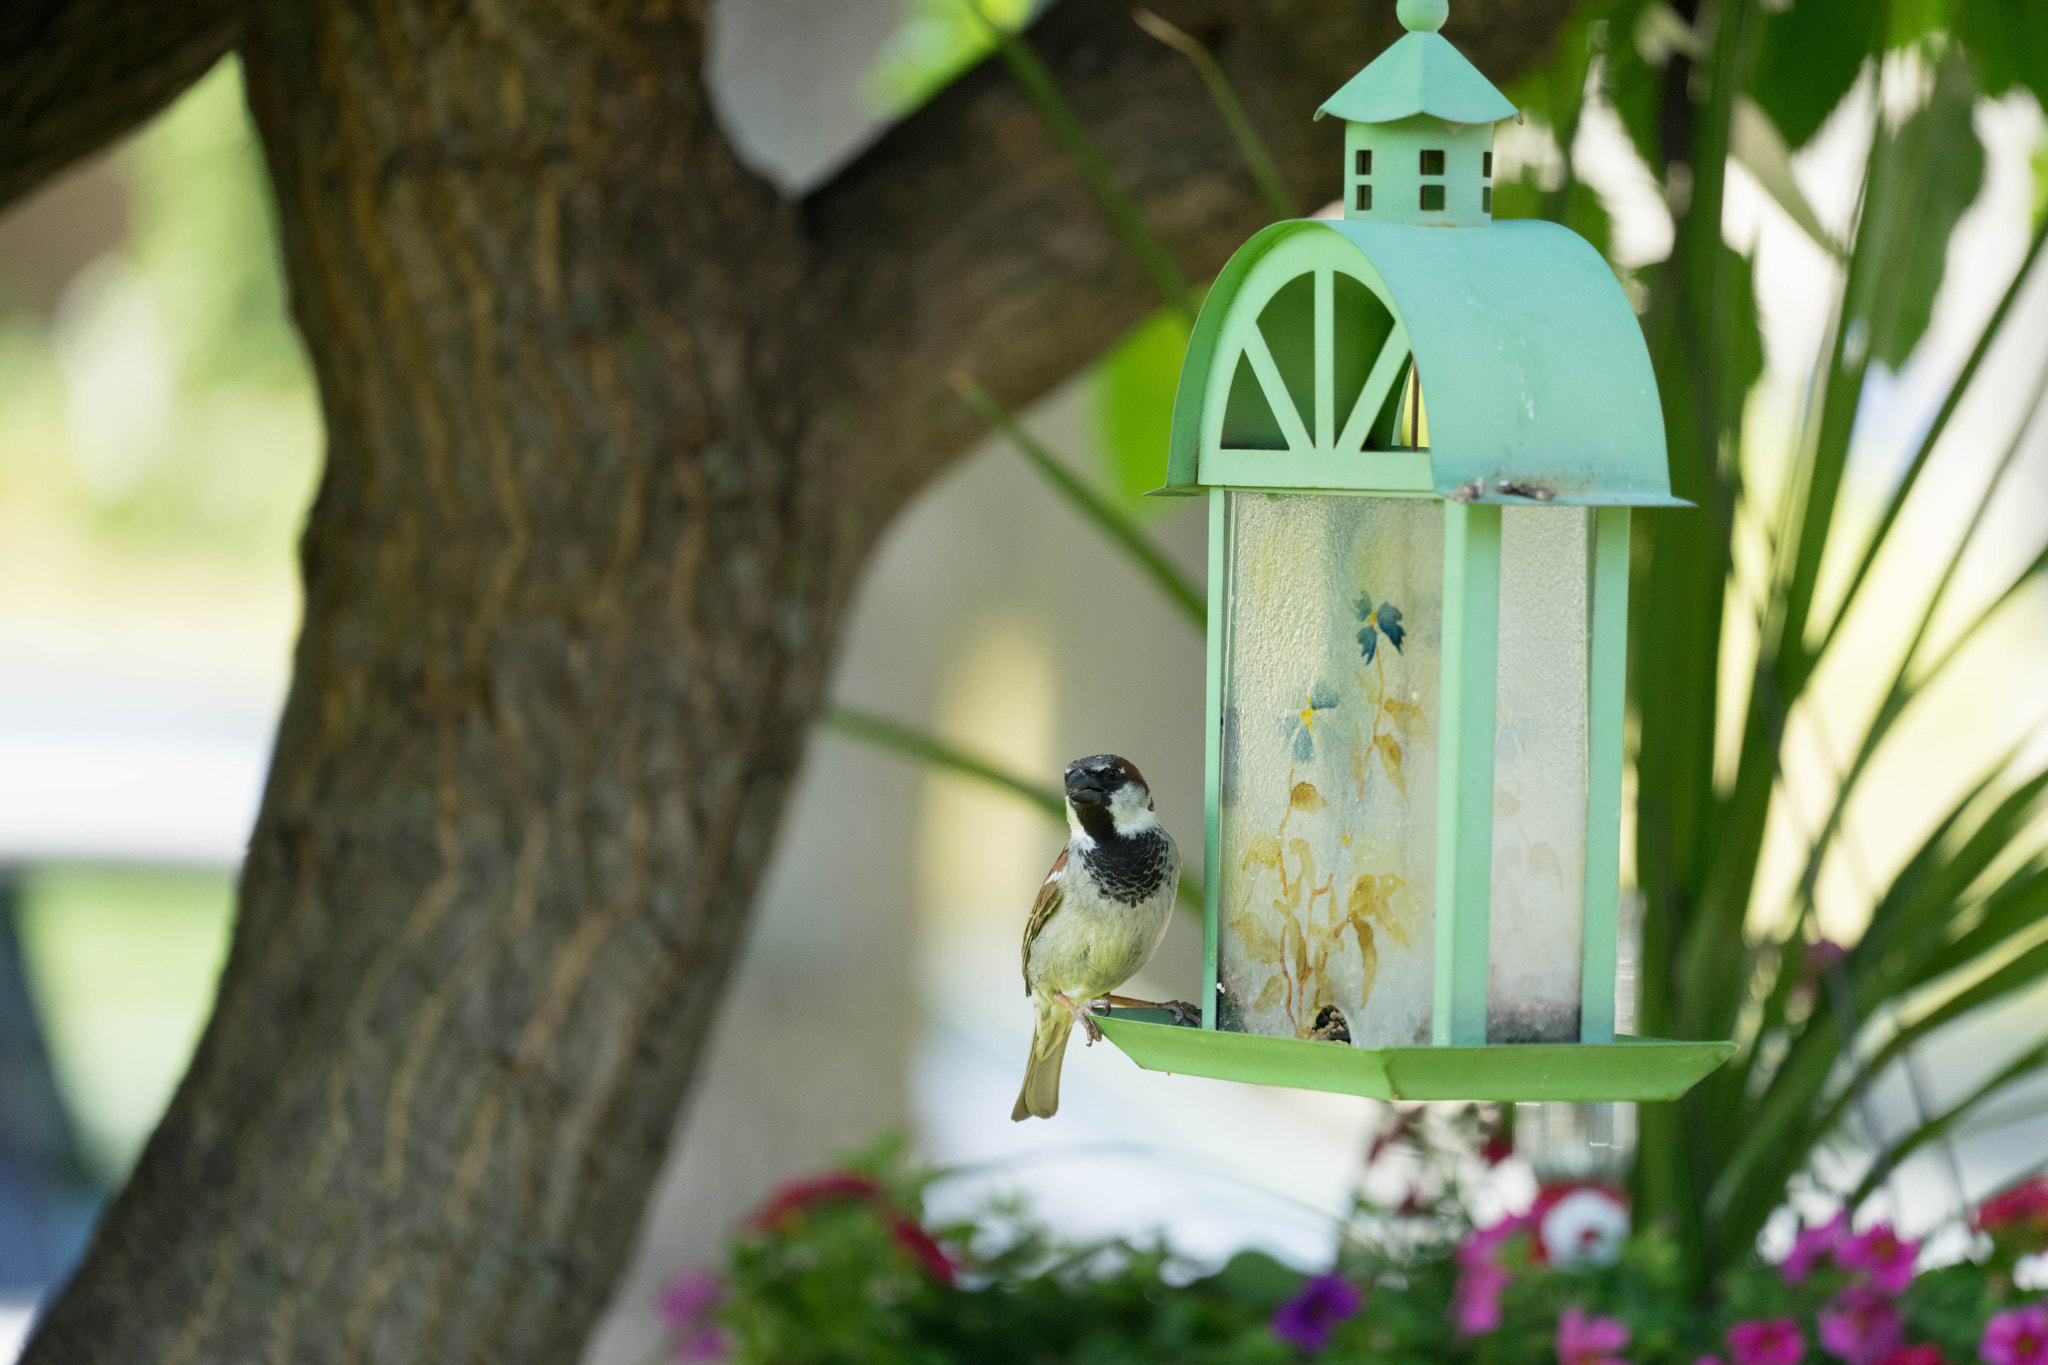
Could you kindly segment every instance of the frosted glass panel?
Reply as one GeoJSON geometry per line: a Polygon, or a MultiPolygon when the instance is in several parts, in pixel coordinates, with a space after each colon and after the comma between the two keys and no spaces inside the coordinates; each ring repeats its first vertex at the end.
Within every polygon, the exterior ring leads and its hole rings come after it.
{"type": "Polygon", "coordinates": [[[1495,793],[1490,914],[1488,1033],[1489,1042],[1578,1041],[1580,1028],[1588,755],[1588,558],[1590,514],[1581,508],[1508,507],[1503,513],[1495,793]]]}
{"type": "Polygon", "coordinates": [[[1433,896],[1443,537],[1442,507],[1429,500],[1231,493],[1228,502],[1219,905],[1219,1022],[1225,1029],[1305,1037],[1327,1005],[1340,1012],[1357,1046],[1428,1042],[1433,988],[1433,896]]]}

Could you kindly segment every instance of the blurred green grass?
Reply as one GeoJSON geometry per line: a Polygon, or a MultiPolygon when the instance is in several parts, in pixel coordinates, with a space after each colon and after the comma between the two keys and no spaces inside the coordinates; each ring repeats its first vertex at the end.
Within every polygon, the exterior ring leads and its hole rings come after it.
{"type": "Polygon", "coordinates": [[[95,1173],[112,1185],[125,1174],[167,1103],[205,1023],[226,949],[233,904],[233,879],[227,872],[59,867],[36,868],[25,881],[20,931],[31,987],[43,1021],[60,1089],[71,1110],[95,1173]]]}

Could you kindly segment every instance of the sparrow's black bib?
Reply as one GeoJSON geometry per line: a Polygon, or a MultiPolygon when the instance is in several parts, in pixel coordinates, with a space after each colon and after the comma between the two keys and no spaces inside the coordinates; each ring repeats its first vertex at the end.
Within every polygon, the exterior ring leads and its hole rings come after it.
{"type": "Polygon", "coordinates": [[[1097,836],[1093,846],[1081,854],[1081,861],[1092,882],[1104,897],[1125,905],[1136,906],[1158,895],[1164,887],[1169,871],[1170,843],[1163,831],[1155,828],[1135,835],[1123,836],[1111,830],[1107,838],[1097,836]]]}

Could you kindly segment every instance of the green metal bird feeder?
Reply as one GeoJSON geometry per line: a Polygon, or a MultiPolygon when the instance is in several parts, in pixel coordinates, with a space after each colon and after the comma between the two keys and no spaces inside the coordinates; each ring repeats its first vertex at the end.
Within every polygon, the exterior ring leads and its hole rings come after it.
{"type": "Polygon", "coordinates": [[[1281,222],[1257,234],[1226,265],[1197,319],[1177,391],[1166,494],[1207,495],[1210,515],[1204,1020],[1197,1030],[1122,1015],[1103,1021],[1111,1041],[1147,1069],[1390,1098],[1520,1101],[1674,1099],[1730,1055],[1732,1044],[1618,1037],[1615,1004],[1630,509],[1672,506],[1663,425],[1649,354],[1620,283],[1590,244],[1555,223],[1492,220],[1493,125],[1515,109],[1444,37],[1445,0],[1400,0],[1407,34],[1321,107],[1345,122],[1344,218],[1281,222]]]}

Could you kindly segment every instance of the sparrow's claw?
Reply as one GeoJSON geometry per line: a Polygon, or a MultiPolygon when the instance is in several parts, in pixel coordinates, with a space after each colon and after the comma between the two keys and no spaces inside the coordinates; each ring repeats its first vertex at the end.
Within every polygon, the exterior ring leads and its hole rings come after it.
{"type": "Polygon", "coordinates": [[[1076,1000],[1055,991],[1054,998],[1070,1012],[1083,1029],[1087,1045],[1091,1046],[1103,1036],[1101,1030],[1092,1017],[1096,1000],[1076,1000]]]}
{"type": "Polygon", "coordinates": [[[1176,1000],[1163,1003],[1164,1007],[1171,1012],[1177,1025],[1184,1026],[1198,1026],[1201,1022],[1202,1015],[1200,1007],[1190,1002],[1176,1000]]]}

